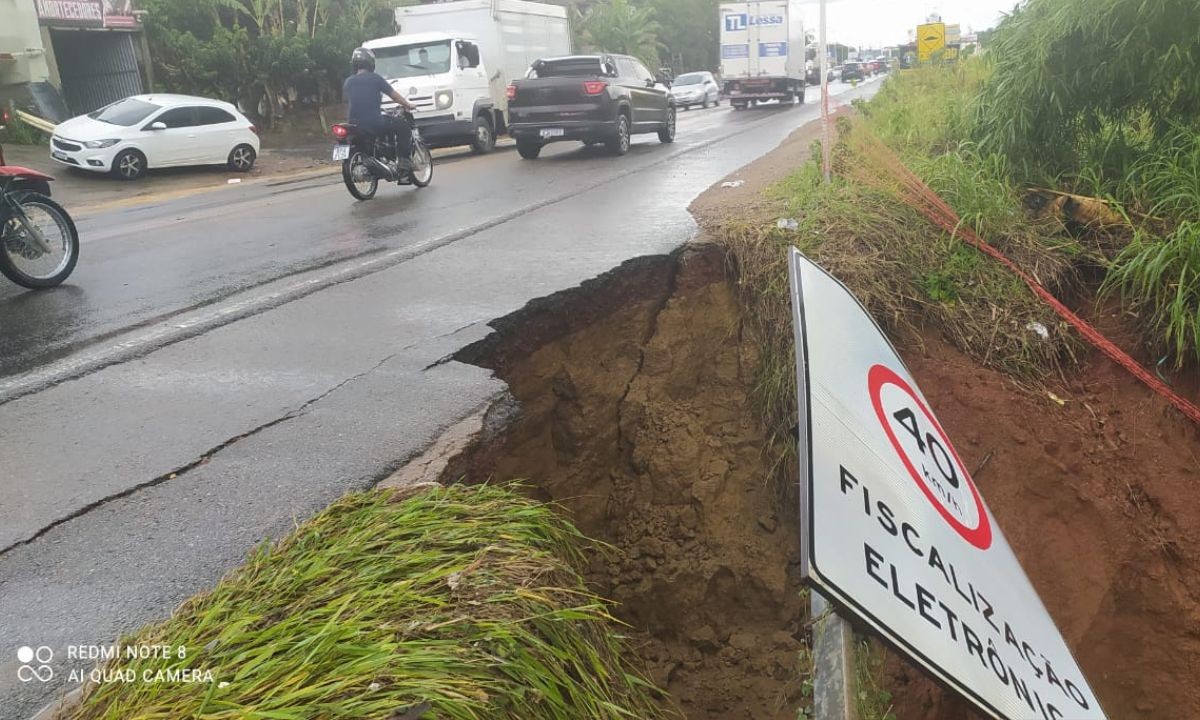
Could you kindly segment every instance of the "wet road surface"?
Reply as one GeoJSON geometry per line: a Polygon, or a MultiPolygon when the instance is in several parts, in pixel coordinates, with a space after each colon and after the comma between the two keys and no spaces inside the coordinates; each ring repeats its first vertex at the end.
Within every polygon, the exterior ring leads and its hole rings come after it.
{"type": "MultiPolygon", "coordinates": [[[[549,146],[535,163],[507,151],[440,165],[428,189],[383,187],[374,201],[355,204],[335,178],[222,190],[159,205],[80,218],[84,254],[70,285],[42,295],[0,286],[0,426],[5,430],[0,482],[0,648],[111,642],[123,631],[165,615],[182,599],[209,586],[264,538],[276,536],[347,491],[369,487],[453,423],[504,389],[482,369],[440,360],[490,332],[486,322],[643,255],[670,252],[691,237],[696,227],[685,207],[706,187],[778,145],[791,131],[817,116],[814,94],[804,108],[716,109],[681,113],[677,143],[663,146],[653,135],[639,137],[628,156],[614,159],[571,143],[549,146]]],[[[17,683],[15,656],[0,650],[0,719],[25,718],[60,690],[79,663],[59,662],[52,683],[17,683]]],[[[843,94],[842,99],[872,94],[876,82],[843,94]]]]}

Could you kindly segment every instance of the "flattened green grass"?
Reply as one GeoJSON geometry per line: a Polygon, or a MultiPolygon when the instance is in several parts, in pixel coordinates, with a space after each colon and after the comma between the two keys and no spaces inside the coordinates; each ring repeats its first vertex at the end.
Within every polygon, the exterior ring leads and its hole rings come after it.
{"type": "Polygon", "coordinates": [[[588,592],[578,571],[587,542],[559,513],[502,487],[441,487],[407,498],[392,491],[376,491],[345,497],[275,545],[263,548],[210,592],[189,599],[168,621],[144,628],[121,643],[185,646],[186,659],[117,662],[107,669],[143,672],[182,667],[212,670],[213,683],[105,683],[90,692],[74,720],[179,720],[185,718],[265,720],[436,718],[607,719],[664,717],[653,698],[658,694],[639,674],[604,602],[588,592]]]}

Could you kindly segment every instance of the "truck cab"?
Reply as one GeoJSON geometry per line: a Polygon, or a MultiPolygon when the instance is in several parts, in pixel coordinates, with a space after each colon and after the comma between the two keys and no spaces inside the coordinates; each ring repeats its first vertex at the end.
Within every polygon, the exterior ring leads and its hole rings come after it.
{"type": "Polygon", "coordinates": [[[438,32],[425,32],[399,35],[367,41],[364,45],[376,56],[376,72],[385,78],[394,89],[416,106],[414,118],[423,138],[433,147],[470,145],[475,152],[486,153],[494,146],[496,134],[505,130],[502,108],[496,107],[489,85],[489,74],[476,39],[469,35],[438,32]]]}

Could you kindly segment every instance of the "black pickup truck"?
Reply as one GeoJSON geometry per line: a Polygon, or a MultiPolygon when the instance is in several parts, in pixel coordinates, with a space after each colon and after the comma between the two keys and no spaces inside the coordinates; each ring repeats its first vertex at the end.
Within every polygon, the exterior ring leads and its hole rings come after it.
{"type": "Polygon", "coordinates": [[[508,132],[516,141],[519,154],[526,159],[536,159],[546,143],[570,140],[581,141],[588,145],[603,143],[612,154],[623,155],[629,150],[631,134],[655,132],[663,143],[674,141],[676,122],[676,108],[665,79],[657,77],[635,58],[622,55],[598,54],[558,57],[539,60],[533,64],[526,78],[517,80],[508,86],[508,132]]]}

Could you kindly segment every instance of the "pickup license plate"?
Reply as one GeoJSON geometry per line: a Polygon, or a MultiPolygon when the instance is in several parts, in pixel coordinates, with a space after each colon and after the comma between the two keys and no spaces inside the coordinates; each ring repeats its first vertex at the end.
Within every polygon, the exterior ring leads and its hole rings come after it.
{"type": "Polygon", "coordinates": [[[51,153],[52,157],[56,159],[66,161],[68,158],[67,153],[56,150],[52,150],[51,153]]]}
{"type": "Polygon", "coordinates": [[[340,161],[347,160],[349,157],[350,145],[338,145],[333,148],[332,159],[334,161],[340,161]]]}
{"type": "Polygon", "coordinates": [[[565,132],[563,128],[544,128],[540,130],[540,137],[543,138],[562,137],[565,132]]]}

